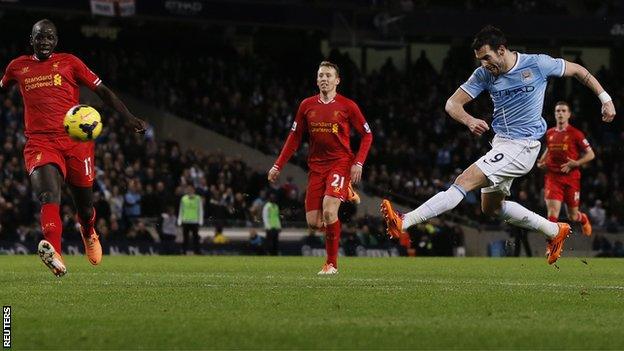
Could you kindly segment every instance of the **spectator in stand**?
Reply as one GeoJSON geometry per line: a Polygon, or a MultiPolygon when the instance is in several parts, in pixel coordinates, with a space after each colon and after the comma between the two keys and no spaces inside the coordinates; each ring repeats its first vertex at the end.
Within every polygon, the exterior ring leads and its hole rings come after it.
{"type": "Polygon", "coordinates": [[[140,220],[134,225],[133,229],[134,235],[132,239],[138,242],[148,243],[155,242],[154,237],[151,232],[146,226],[144,221],[140,220]]]}
{"type": "Polygon", "coordinates": [[[266,199],[266,193],[267,193],[265,189],[264,189],[259,192],[259,193],[258,197],[253,201],[251,206],[249,209],[250,214],[252,222],[259,222],[261,217],[262,217],[262,213],[266,199]]]}
{"type": "Polygon", "coordinates": [[[229,239],[224,235],[223,230],[223,225],[219,224],[215,226],[215,231],[214,236],[212,240],[213,244],[219,246],[224,245],[229,243],[229,239]]]}
{"type": "Polygon", "coordinates": [[[251,228],[249,234],[249,240],[247,246],[247,250],[249,254],[254,255],[265,255],[264,244],[264,237],[260,236],[255,228],[251,228]]]}
{"type": "Polygon", "coordinates": [[[130,226],[134,220],[141,216],[141,196],[139,188],[140,184],[135,181],[137,180],[131,179],[128,183],[128,187],[127,191],[124,196],[124,214],[127,221],[126,225],[130,226]]]}
{"type": "Polygon", "coordinates": [[[163,254],[176,254],[175,241],[176,240],[178,231],[176,226],[177,222],[177,218],[175,214],[175,208],[172,206],[168,206],[166,212],[161,214],[160,230],[161,252],[163,254]]]}
{"type": "Polygon", "coordinates": [[[606,216],[606,212],[604,208],[602,206],[602,201],[600,200],[596,200],[594,206],[589,210],[589,214],[592,220],[592,222],[601,227],[605,225],[606,216]]]}

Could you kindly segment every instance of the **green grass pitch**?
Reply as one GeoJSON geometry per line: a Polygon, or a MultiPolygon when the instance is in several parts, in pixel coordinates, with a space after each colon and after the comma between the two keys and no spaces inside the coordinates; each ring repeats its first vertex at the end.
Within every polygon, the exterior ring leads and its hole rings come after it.
{"type": "Polygon", "coordinates": [[[281,257],[105,257],[101,266],[92,268],[84,257],[66,257],[69,274],[58,280],[33,256],[0,256],[0,303],[12,306],[12,349],[507,349],[624,349],[624,260],[564,258],[558,262],[559,269],[546,264],[545,259],[429,258],[341,258],[339,276],[321,277],[316,275],[323,258],[281,257]]]}

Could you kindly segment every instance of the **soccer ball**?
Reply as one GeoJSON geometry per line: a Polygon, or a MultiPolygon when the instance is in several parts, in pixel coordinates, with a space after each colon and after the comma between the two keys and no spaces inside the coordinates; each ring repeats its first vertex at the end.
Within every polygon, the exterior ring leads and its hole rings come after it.
{"type": "Polygon", "coordinates": [[[70,108],[67,112],[64,119],[64,126],[65,130],[72,139],[83,141],[88,141],[96,139],[100,135],[103,126],[101,121],[101,117],[98,111],[92,107],[87,105],[77,105],[70,108]]]}

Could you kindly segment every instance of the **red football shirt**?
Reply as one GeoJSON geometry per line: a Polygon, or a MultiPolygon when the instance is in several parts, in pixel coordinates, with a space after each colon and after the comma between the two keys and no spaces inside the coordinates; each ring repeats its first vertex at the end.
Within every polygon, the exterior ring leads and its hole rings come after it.
{"type": "Polygon", "coordinates": [[[359,149],[353,163],[363,165],[372,142],[371,130],[357,104],[353,101],[337,93],[333,100],[325,104],[318,95],[307,98],[301,102],[289,135],[275,165],[280,170],[300,145],[304,133],[308,132],[310,146],[308,158],[308,164],[312,169],[316,166],[323,166],[338,160],[354,158],[350,145],[350,126],[354,127],[362,137],[359,149]]]}
{"type": "MultiPolygon", "coordinates": [[[[559,130],[555,127],[546,131],[546,145],[548,149],[546,157],[546,164],[548,171],[553,173],[562,174],[561,167],[564,163],[568,162],[568,158],[575,160],[579,159],[582,152],[591,149],[590,145],[582,132],[569,124],[565,129],[559,130]]],[[[567,174],[571,176],[580,176],[580,170],[577,167],[567,174]]]]}
{"type": "Polygon", "coordinates": [[[63,119],[67,111],[73,106],[79,104],[79,83],[93,90],[102,82],[80,59],[73,55],[65,53],[53,53],[47,60],[39,60],[33,55],[29,56],[25,55],[19,57],[10,62],[0,82],[0,87],[7,87],[11,81],[16,81],[19,85],[20,90],[24,103],[25,133],[26,137],[49,136],[64,135],[63,119]]]}

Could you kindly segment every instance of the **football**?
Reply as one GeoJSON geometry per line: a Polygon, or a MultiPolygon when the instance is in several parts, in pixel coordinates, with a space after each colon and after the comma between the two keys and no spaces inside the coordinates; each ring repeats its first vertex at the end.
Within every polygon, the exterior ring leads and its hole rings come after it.
{"type": "Polygon", "coordinates": [[[72,139],[83,141],[90,141],[96,139],[100,134],[103,128],[99,112],[94,108],[90,106],[81,104],[71,107],[67,112],[64,119],[64,126],[65,130],[72,139]]]}

